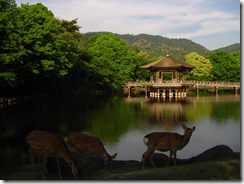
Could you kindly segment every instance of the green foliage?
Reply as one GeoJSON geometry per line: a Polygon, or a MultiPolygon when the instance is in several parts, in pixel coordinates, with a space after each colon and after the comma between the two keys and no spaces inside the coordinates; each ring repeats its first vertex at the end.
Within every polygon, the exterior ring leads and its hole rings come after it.
{"type": "Polygon", "coordinates": [[[188,79],[202,81],[206,81],[211,80],[211,73],[212,65],[210,61],[204,57],[194,52],[191,52],[185,56],[185,59],[186,63],[190,64],[196,67],[190,73],[189,71],[188,79]]]}
{"type": "Polygon", "coordinates": [[[127,43],[114,34],[110,33],[102,33],[91,38],[87,44],[87,52],[90,58],[90,60],[88,63],[89,68],[95,72],[94,75],[99,75],[100,80],[96,83],[105,88],[113,90],[120,90],[122,85],[136,77],[135,74],[138,67],[137,63],[138,59],[136,54],[130,47],[127,43]]]}
{"type": "MultiPolygon", "coordinates": [[[[60,34],[60,26],[57,20],[52,13],[44,6],[40,3],[35,5],[21,4],[21,7],[16,8],[11,12],[12,16],[11,19],[6,20],[8,26],[5,30],[6,34],[5,40],[2,41],[0,57],[0,73],[11,73],[11,82],[16,80],[16,83],[21,84],[20,81],[25,84],[32,85],[41,79],[47,80],[66,75],[73,64],[68,61],[63,50],[65,45],[60,34]]],[[[11,85],[10,81],[5,77],[2,80],[11,85]]],[[[5,76],[7,75],[0,75],[5,76]]]]}
{"type": "Polygon", "coordinates": [[[215,51],[208,56],[208,58],[211,62],[213,67],[211,71],[212,76],[214,81],[218,81],[235,82],[239,82],[240,80],[240,52],[230,53],[225,52],[227,51],[215,51]]]}

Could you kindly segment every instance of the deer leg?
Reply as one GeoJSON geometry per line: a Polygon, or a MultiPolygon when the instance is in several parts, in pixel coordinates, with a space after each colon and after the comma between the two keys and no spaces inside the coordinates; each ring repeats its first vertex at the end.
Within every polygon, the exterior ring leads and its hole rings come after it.
{"type": "Polygon", "coordinates": [[[145,152],[142,157],[141,164],[142,162],[142,167],[144,170],[145,166],[145,162],[146,156],[146,152],[145,152]]]}
{"type": "Polygon", "coordinates": [[[145,166],[145,162],[148,157],[150,157],[150,160],[153,166],[155,167],[154,163],[153,162],[153,158],[152,160],[153,154],[155,149],[150,149],[148,148],[146,152],[143,154],[142,159],[142,167],[144,170],[145,166]]]}
{"type": "Polygon", "coordinates": [[[59,158],[57,158],[57,163],[58,169],[59,177],[62,178],[61,170],[60,169],[60,165],[59,158]]]}
{"type": "Polygon", "coordinates": [[[174,151],[174,165],[176,168],[176,151],[174,151]]]}
{"type": "Polygon", "coordinates": [[[43,179],[44,181],[45,179],[45,175],[47,163],[48,159],[48,155],[45,154],[44,157],[44,166],[42,175],[43,179]]]}
{"type": "Polygon", "coordinates": [[[150,157],[150,161],[154,168],[156,168],[156,167],[153,160],[153,152],[150,157]]]}
{"type": "Polygon", "coordinates": [[[30,151],[29,154],[30,160],[32,164],[32,167],[35,174],[36,172],[35,167],[35,163],[34,156],[30,151]]]}
{"type": "Polygon", "coordinates": [[[170,161],[172,157],[172,151],[170,149],[169,158],[167,164],[167,168],[169,165],[170,161]]]}

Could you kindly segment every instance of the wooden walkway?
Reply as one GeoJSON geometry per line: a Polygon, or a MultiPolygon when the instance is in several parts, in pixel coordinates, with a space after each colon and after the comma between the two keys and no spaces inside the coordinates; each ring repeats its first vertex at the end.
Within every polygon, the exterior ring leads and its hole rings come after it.
{"type": "Polygon", "coordinates": [[[128,96],[130,96],[131,90],[131,88],[139,87],[141,88],[145,88],[145,94],[147,97],[147,93],[148,89],[154,89],[154,92],[150,91],[150,96],[155,97],[155,95],[159,97],[162,94],[164,97],[165,89],[170,91],[169,92],[170,96],[175,96],[179,93],[180,95],[177,96],[181,96],[186,96],[186,89],[188,88],[192,89],[196,89],[197,93],[198,96],[199,94],[199,89],[207,89],[214,88],[216,92],[216,95],[218,95],[218,90],[221,89],[234,89],[235,94],[237,94],[238,90],[239,88],[240,90],[240,82],[223,82],[203,81],[182,81],[170,80],[164,81],[160,80],[160,81],[153,82],[147,81],[141,81],[129,82],[124,85],[128,88],[129,92],[128,96]],[[163,92],[159,92],[162,91],[163,89],[163,92]]]}
{"type": "Polygon", "coordinates": [[[203,81],[188,81],[180,82],[170,81],[158,82],[152,83],[154,82],[145,81],[139,82],[141,81],[138,81],[134,82],[129,82],[125,84],[128,87],[137,87],[154,86],[165,86],[188,85],[192,85],[193,88],[202,87],[208,87],[206,88],[213,87],[217,87],[215,86],[226,88],[231,88],[235,87],[240,88],[240,82],[221,82],[203,81]]]}

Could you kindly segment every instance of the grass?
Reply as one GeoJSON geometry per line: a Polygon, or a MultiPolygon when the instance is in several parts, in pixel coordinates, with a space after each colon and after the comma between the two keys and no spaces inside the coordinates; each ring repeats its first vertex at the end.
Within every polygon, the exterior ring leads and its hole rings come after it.
{"type": "MultiPolygon", "coordinates": [[[[88,174],[83,174],[80,178],[80,180],[134,180],[172,180],[176,181],[183,180],[230,180],[239,181],[241,180],[240,167],[240,159],[228,159],[230,160],[212,161],[183,165],[175,167],[171,167],[155,168],[142,169],[137,167],[133,168],[122,167],[120,168],[110,168],[106,170],[102,170],[88,174]]],[[[42,180],[42,172],[39,172],[34,175],[33,172],[28,172],[16,172],[8,174],[1,176],[1,179],[6,180],[42,180]]],[[[46,180],[59,180],[58,174],[46,174],[46,180]]],[[[73,180],[72,175],[66,175],[62,180],[73,180]]]]}

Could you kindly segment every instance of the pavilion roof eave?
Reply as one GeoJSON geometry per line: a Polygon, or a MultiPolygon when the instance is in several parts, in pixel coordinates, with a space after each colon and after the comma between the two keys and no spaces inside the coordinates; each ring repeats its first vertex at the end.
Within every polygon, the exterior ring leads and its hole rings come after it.
{"type": "Polygon", "coordinates": [[[140,67],[142,69],[154,71],[163,70],[190,70],[195,68],[195,66],[182,62],[173,58],[172,59],[169,55],[163,58],[148,64],[140,67]]]}

